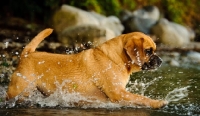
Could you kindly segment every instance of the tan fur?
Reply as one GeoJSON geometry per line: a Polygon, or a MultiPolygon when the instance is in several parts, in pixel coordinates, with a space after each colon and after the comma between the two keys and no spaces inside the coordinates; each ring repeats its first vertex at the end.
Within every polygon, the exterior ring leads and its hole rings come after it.
{"type": "Polygon", "coordinates": [[[66,81],[65,86],[61,89],[71,92],[78,92],[82,95],[86,97],[91,97],[91,96],[95,99],[105,102],[109,100],[113,102],[123,103],[125,105],[136,105],[149,106],[153,108],[158,108],[163,106],[167,104],[167,101],[155,100],[151,99],[141,95],[133,94],[125,90],[126,84],[128,83],[129,79],[131,73],[141,71],[141,64],[149,61],[149,57],[145,55],[144,50],[145,49],[152,47],[154,52],[156,48],[155,44],[151,38],[139,32],[135,32],[128,34],[121,35],[106,42],[96,48],[83,51],[80,53],[71,55],[67,55],[55,54],[43,52],[35,52],[37,45],[46,37],[52,32],[52,29],[46,29],[37,35],[23,50],[21,55],[19,64],[16,70],[13,74],[9,86],[7,93],[9,99],[16,97],[18,95],[28,96],[30,94],[24,91],[28,88],[33,90],[36,88],[40,91],[45,95],[49,95],[56,90],[56,82],[60,83],[66,81]],[[138,59],[135,55],[139,55],[138,59]]]}

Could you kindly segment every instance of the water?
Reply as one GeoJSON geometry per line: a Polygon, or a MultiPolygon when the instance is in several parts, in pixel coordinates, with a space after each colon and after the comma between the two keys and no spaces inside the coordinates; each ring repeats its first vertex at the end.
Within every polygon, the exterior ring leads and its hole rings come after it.
{"type": "Polygon", "coordinates": [[[183,64],[179,67],[174,67],[167,65],[163,65],[159,70],[151,72],[145,72],[142,77],[141,79],[142,72],[134,74],[136,79],[135,81],[132,77],[132,83],[134,83],[134,81],[141,82],[147,82],[143,88],[138,91],[134,91],[156,99],[165,99],[169,101],[170,103],[166,106],[165,107],[158,110],[156,111],[162,112],[173,113],[177,115],[200,115],[200,84],[199,86],[200,75],[199,70],[200,72],[200,65],[198,64],[184,63],[186,64],[183,64]]]}
{"type": "MultiPolygon", "coordinates": [[[[200,65],[186,64],[182,65],[179,67],[173,67],[165,64],[157,70],[153,71],[135,73],[131,76],[131,80],[127,86],[127,90],[136,93],[147,96],[154,99],[162,99],[170,101],[168,105],[160,109],[138,108],[123,107],[117,104],[111,103],[103,103],[96,101],[89,105],[85,105],[80,108],[76,108],[74,102],[81,100],[88,100],[88,102],[92,102],[90,100],[81,96],[77,93],[67,94],[64,92],[60,92],[59,87],[55,93],[48,97],[43,97],[38,91],[34,92],[30,98],[26,99],[25,103],[18,105],[15,104],[15,100],[12,100],[7,103],[4,102],[5,94],[5,87],[1,87],[0,97],[2,98],[0,104],[1,107],[0,112],[0,116],[7,115],[9,116],[14,115],[22,116],[20,115],[60,115],[98,115],[123,115],[128,116],[132,115],[139,116],[137,115],[146,116],[152,116],[169,115],[173,116],[180,115],[200,115],[200,87],[199,83],[200,77],[200,65]]],[[[63,82],[61,84],[57,86],[62,86],[63,82]]]]}
{"type": "Polygon", "coordinates": [[[92,108],[86,109],[68,108],[62,108],[58,109],[54,108],[44,108],[34,109],[36,108],[28,109],[24,109],[22,108],[18,109],[14,108],[16,109],[0,109],[0,115],[3,116],[33,116],[37,115],[48,116],[80,116],[97,116],[101,115],[102,116],[152,116],[162,116],[166,115],[170,116],[173,115],[177,115],[173,113],[171,113],[155,111],[147,109],[132,109],[128,108],[124,109],[90,109],[92,108]]]}

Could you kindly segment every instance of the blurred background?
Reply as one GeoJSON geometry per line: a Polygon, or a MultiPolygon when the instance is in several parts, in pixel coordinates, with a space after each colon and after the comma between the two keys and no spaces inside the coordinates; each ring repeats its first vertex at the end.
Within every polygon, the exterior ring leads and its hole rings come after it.
{"type": "Polygon", "coordinates": [[[120,11],[124,9],[128,10],[133,11],[144,6],[153,5],[157,6],[161,12],[162,16],[174,22],[190,26],[191,27],[198,30],[199,25],[200,21],[199,10],[200,1],[198,0],[184,0],[180,1],[176,0],[126,0],[33,0],[29,1],[25,0],[1,0],[0,9],[0,16],[1,20],[2,20],[9,17],[19,17],[31,22],[35,22],[45,24],[48,22],[52,14],[58,9],[59,9],[62,4],[66,4],[74,6],[84,10],[91,10],[96,11],[96,12],[107,16],[112,15],[120,16],[119,15],[120,11]]]}
{"type": "MultiPolygon", "coordinates": [[[[200,86],[199,88],[200,69],[200,0],[1,0],[0,3],[0,89],[3,88],[0,93],[0,101],[4,101],[6,88],[10,80],[10,77],[17,65],[19,60],[20,54],[24,46],[27,45],[36,34],[46,28],[53,28],[54,32],[38,46],[37,50],[55,53],[70,54],[77,53],[81,51],[98,45],[110,39],[119,35],[136,31],[142,32],[150,36],[157,43],[157,49],[156,53],[163,59],[163,65],[156,71],[133,73],[131,81],[136,84],[141,82],[142,87],[142,91],[136,87],[136,91],[133,92],[146,95],[158,99],[163,99],[174,90],[177,88],[185,88],[177,90],[186,90],[186,92],[178,91],[180,92],[175,91],[177,94],[171,96],[185,95],[183,99],[174,101],[160,111],[165,112],[190,115],[199,115],[200,104],[200,86]]],[[[133,89],[131,83],[129,83],[129,90],[133,89]]]]}
{"type": "MultiPolygon", "coordinates": [[[[90,11],[94,11],[100,14],[107,16],[113,15],[119,17],[120,19],[120,12],[123,10],[128,10],[132,12],[142,7],[152,5],[158,7],[158,8],[160,12],[160,18],[163,17],[173,22],[186,26],[190,27],[195,33],[196,37],[195,35],[194,41],[200,41],[199,37],[200,33],[200,27],[199,29],[200,21],[199,9],[200,1],[198,0],[147,0],[92,0],[29,0],[31,1],[23,0],[1,0],[0,3],[0,29],[1,29],[7,25],[13,25],[10,23],[16,23],[11,21],[14,18],[20,18],[21,23],[26,23],[22,21],[27,21],[26,26],[28,25],[30,29],[34,30],[37,26],[52,26],[51,18],[54,13],[64,4],[68,4],[69,5],[74,6],[83,10],[90,11]]],[[[19,21],[16,25],[17,26],[21,26],[19,21]]]]}

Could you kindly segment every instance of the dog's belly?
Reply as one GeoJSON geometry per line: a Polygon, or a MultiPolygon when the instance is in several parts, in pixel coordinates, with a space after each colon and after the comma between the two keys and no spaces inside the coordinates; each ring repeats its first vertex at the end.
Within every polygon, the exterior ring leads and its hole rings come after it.
{"type": "Polygon", "coordinates": [[[73,80],[70,78],[64,77],[66,78],[61,77],[57,77],[57,79],[53,77],[48,77],[44,76],[44,77],[37,81],[37,87],[40,92],[48,96],[56,91],[61,91],[65,93],[65,94],[70,93],[78,93],[82,96],[91,99],[103,101],[107,101],[107,96],[96,86],[90,81],[77,80],[73,80]]]}

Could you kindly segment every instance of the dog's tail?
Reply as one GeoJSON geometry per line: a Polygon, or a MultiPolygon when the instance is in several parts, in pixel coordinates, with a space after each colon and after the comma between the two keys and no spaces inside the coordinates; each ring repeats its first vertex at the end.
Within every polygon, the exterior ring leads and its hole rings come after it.
{"type": "Polygon", "coordinates": [[[34,52],[39,43],[43,40],[53,32],[53,29],[49,28],[46,29],[42,31],[36,36],[33,38],[31,42],[27,45],[26,45],[21,54],[21,56],[27,55],[32,52],[34,52]]]}

